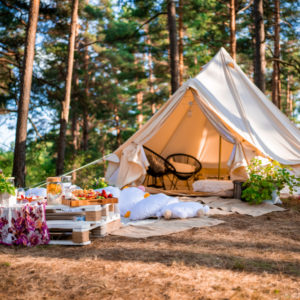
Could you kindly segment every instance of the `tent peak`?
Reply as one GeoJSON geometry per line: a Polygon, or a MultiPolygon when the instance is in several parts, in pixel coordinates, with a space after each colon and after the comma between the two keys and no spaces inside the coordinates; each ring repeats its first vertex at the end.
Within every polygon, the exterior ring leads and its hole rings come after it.
{"type": "Polygon", "coordinates": [[[221,47],[217,54],[222,53],[223,53],[224,56],[225,54],[226,59],[230,59],[231,61],[235,61],[233,59],[227,50],[223,47],[221,47]]]}

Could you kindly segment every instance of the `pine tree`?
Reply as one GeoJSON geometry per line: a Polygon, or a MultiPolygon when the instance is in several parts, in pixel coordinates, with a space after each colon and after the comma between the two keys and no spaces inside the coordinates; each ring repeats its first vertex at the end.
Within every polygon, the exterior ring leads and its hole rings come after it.
{"type": "Polygon", "coordinates": [[[280,85],[281,87],[280,80],[280,66],[279,62],[280,56],[280,6],[280,0],[274,0],[275,11],[274,12],[274,51],[273,64],[272,85],[272,100],[275,105],[280,109],[281,107],[281,90],[280,85]]]}
{"type": "Polygon", "coordinates": [[[265,32],[264,28],[263,9],[263,0],[254,0],[254,8],[255,30],[255,49],[254,72],[254,81],[258,88],[263,92],[265,92],[265,68],[266,64],[265,57],[265,32]]]}
{"type": "Polygon", "coordinates": [[[236,11],[235,0],[230,0],[230,53],[233,59],[236,60],[236,11]]]}
{"type": "Polygon", "coordinates": [[[58,144],[58,153],[56,169],[56,174],[58,175],[63,174],[66,143],[66,133],[69,116],[69,107],[71,99],[72,74],[73,70],[74,51],[75,45],[76,32],[78,13],[78,0],[72,0],[72,13],[70,34],[69,41],[68,59],[67,68],[67,72],[65,84],[65,94],[64,99],[61,104],[62,108],[61,109],[60,128],[60,132],[58,144]]]}
{"type": "Polygon", "coordinates": [[[170,47],[169,45],[170,53],[170,61],[171,81],[171,85],[172,95],[179,87],[179,65],[178,44],[177,38],[176,19],[176,10],[175,1],[173,0],[167,0],[168,2],[168,25],[169,33],[170,47]]]}
{"type": "Polygon", "coordinates": [[[15,182],[16,186],[25,186],[25,171],[26,151],[27,129],[27,123],[31,89],[34,54],[35,43],[40,1],[38,0],[31,0],[30,5],[28,23],[26,34],[26,39],[24,59],[22,74],[21,84],[20,99],[18,105],[18,114],[16,134],[15,149],[14,154],[13,175],[15,178],[15,182]]]}

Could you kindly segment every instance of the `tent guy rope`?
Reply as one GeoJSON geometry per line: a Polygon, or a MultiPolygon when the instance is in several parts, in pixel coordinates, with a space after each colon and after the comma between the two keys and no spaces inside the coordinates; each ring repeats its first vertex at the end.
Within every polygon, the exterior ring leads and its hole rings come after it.
{"type": "MultiPolygon", "coordinates": [[[[59,176],[66,176],[75,172],[83,169],[92,165],[105,161],[105,160],[107,156],[105,156],[101,158],[91,162],[76,169],[74,169],[68,172],[61,175],[59,176]]],[[[46,185],[46,181],[42,181],[35,185],[28,188],[26,189],[33,188],[38,188],[43,186],[46,185]]]]}

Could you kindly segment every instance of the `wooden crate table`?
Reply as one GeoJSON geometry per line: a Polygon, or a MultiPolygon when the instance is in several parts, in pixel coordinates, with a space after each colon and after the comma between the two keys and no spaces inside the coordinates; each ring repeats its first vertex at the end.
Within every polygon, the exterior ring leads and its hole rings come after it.
{"type": "Polygon", "coordinates": [[[50,233],[50,244],[71,245],[87,245],[91,243],[91,237],[102,237],[121,227],[120,216],[117,202],[108,204],[102,205],[90,205],[75,207],[71,207],[63,205],[48,205],[46,208],[46,217],[47,223],[50,233]]]}

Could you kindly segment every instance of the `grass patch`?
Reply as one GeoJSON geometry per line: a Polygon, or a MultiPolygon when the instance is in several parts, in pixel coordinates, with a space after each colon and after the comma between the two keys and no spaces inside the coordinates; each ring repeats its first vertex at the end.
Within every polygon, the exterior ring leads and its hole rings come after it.
{"type": "Polygon", "coordinates": [[[232,269],[235,270],[241,271],[245,270],[245,265],[243,261],[241,260],[236,260],[233,264],[232,269]]]}

